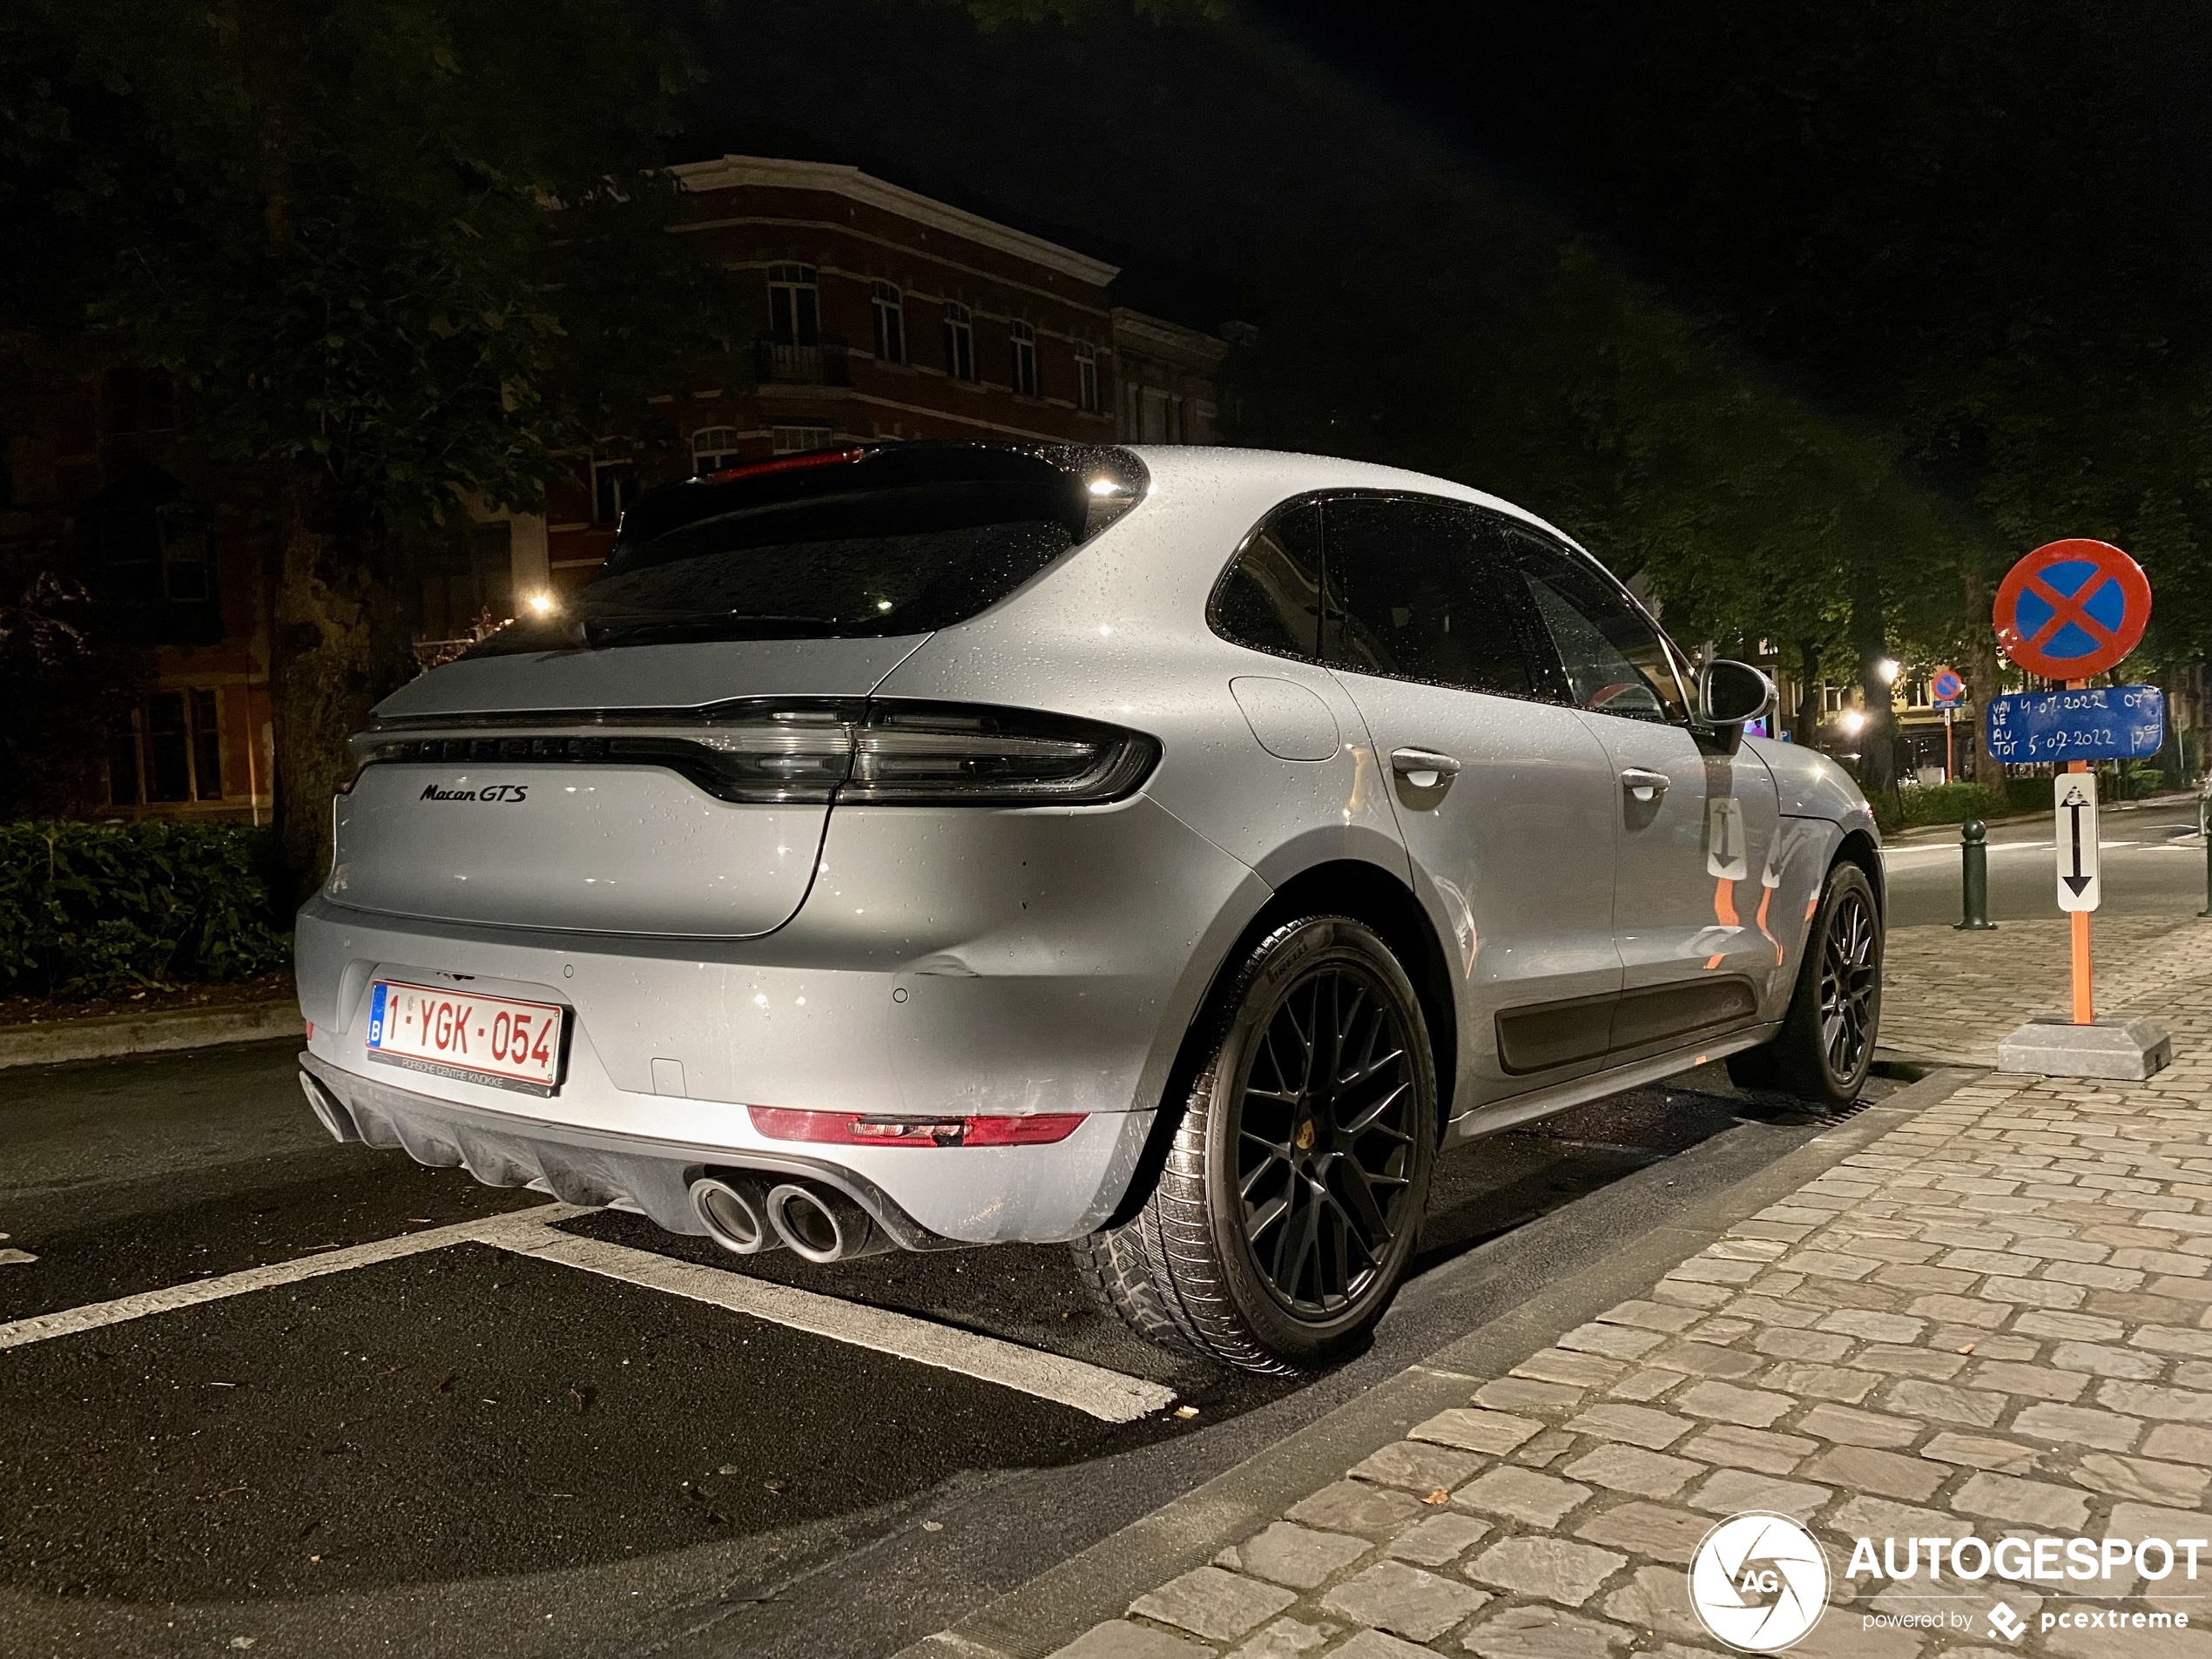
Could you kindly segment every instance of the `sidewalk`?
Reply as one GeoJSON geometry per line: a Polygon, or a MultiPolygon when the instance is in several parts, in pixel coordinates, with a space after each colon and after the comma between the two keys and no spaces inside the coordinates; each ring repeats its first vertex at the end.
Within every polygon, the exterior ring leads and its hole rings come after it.
{"type": "MultiPolygon", "coordinates": [[[[1611,1659],[1632,1652],[1720,1659],[1688,1602],[1685,1563],[1721,1516],[1757,1508],[1797,1516],[1822,1537],[1833,1575],[1829,1613],[1793,1651],[1819,1659],[1930,1659],[1936,1652],[2194,1659],[2212,1655],[2212,1566],[2141,1583],[2123,1566],[2108,1583],[1885,1581],[1846,1575],[1855,1539],[2048,1534],[2204,1539],[2212,1454],[2212,924],[2136,917],[2099,925],[2114,998],[2161,1014],[2175,1035],[2176,1063],[2145,1086],[1951,1074],[1919,1086],[1932,1100],[1685,1260],[1653,1260],[1649,1287],[1523,1359],[1462,1379],[1428,1367],[1420,1384],[1453,1400],[1362,1460],[1321,1473],[1271,1524],[1218,1538],[1217,1554],[1164,1581],[1126,1585],[1126,1611],[1078,1633],[1034,1586],[910,1651],[965,1659],[1057,1652],[1061,1659],[1195,1659],[1312,1655],[1348,1659],[1611,1659]],[[2188,1629],[2042,1629],[2042,1619],[2115,1609],[2188,1615],[2188,1629]],[[1871,1628],[1868,1615],[1952,1614],[1958,1629],[1871,1628]],[[2026,1624],[2012,1641],[1989,1622],[2000,1600],[2026,1624]],[[978,1640],[1019,1629],[1044,1640],[978,1640]]],[[[1890,959],[1886,1034],[1908,1051],[1933,1022],[1967,1023],[1976,1048],[2064,986],[2063,936],[2018,925],[1981,939],[1929,927],[1897,936],[1890,959]]],[[[1234,1508],[1203,1487],[1182,1503],[1195,1531],[1234,1508]]]]}
{"type": "MultiPolygon", "coordinates": [[[[2070,1006],[2070,922],[2063,917],[2004,923],[1993,932],[1963,933],[1943,924],[1895,929],[1888,937],[1879,1049],[1885,1057],[1993,1067],[2000,1039],[2038,1013],[2064,1011],[2070,1006]]],[[[2159,1012],[2180,983],[2212,971],[2212,921],[2188,915],[2098,914],[2092,928],[2098,1017],[2159,1012]]]]}

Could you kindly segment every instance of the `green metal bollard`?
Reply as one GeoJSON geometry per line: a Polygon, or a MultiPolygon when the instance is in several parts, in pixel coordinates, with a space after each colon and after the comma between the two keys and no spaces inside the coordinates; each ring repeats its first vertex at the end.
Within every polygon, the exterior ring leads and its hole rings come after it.
{"type": "Polygon", "coordinates": [[[1987,920],[1988,895],[1986,826],[1980,819],[1969,819],[1961,827],[1962,921],[1954,930],[1969,931],[1994,930],[1995,926],[1987,920]]]}

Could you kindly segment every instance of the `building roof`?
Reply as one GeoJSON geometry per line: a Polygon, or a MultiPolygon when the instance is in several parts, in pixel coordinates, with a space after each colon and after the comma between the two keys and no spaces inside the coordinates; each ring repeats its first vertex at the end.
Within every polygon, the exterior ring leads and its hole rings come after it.
{"type": "Polygon", "coordinates": [[[1217,336],[1126,307],[1111,308],[1111,322],[1116,347],[1146,353],[1181,363],[1184,366],[1208,374],[1217,369],[1228,349],[1228,343],[1217,336]]]}
{"type": "Polygon", "coordinates": [[[695,192],[740,187],[771,187],[815,191],[841,196],[1056,271],[1086,283],[1103,287],[1117,274],[1119,267],[877,179],[851,165],[727,154],[717,159],[675,165],[670,170],[685,189],[695,192]]]}

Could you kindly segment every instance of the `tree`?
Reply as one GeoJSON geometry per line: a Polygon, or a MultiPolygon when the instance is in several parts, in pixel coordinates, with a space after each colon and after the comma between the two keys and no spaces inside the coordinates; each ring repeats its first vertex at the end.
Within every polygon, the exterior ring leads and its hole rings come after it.
{"type": "Polygon", "coordinates": [[[189,413],[180,465],[198,491],[245,497],[262,514],[274,547],[273,643],[279,822],[294,879],[312,883],[327,860],[328,799],[341,773],[344,738],[408,669],[393,578],[407,546],[455,520],[460,490],[495,505],[532,507],[574,452],[610,439],[651,443],[646,398],[681,385],[683,364],[718,350],[736,325],[727,282],[667,232],[673,188],[658,168],[691,70],[671,15],[638,0],[20,0],[0,18],[0,239],[12,250],[0,287],[0,331],[27,331],[80,362],[157,365],[173,374],[189,413]]]}
{"type": "Polygon", "coordinates": [[[1467,180],[1428,179],[1386,198],[1369,215],[1294,243],[1268,261],[1255,342],[1232,354],[1225,388],[1236,439],[1386,461],[1453,477],[1512,498],[1555,521],[1623,577],[1642,575],[1672,630],[1686,640],[1774,641],[1792,647],[1810,671],[1871,619],[1878,658],[1887,617],[1918,614],[1923,567],[1946,569],[1986,538],[1898,472],[1891,449],[1815,412],[1774,384],[1723,337],[1659,303],[1550,218],[1467,180]]]}

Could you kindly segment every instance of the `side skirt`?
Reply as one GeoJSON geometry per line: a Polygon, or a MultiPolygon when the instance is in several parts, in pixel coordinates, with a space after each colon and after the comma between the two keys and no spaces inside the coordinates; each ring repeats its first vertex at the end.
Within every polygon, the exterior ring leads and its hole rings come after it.
{"type": "Polygon", "coordinates": [[[1779,1021],[1715,1036],[1613,1069],[1494,1103],[1453,1117],[1447,1123],[1443,1143],[1447,1146],[1487,1136],[1581,1103],[1644,1084],[1766,1042],[1778,1035],[1779,1021]]]}

